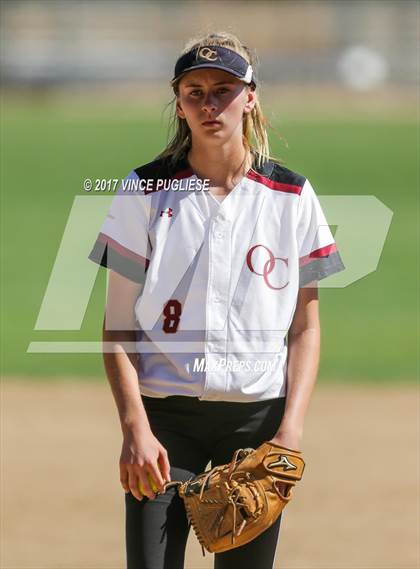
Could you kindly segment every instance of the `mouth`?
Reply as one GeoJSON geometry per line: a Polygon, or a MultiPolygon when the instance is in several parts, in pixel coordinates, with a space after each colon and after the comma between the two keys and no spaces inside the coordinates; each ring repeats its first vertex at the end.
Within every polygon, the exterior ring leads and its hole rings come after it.
{"type": "Polygon", "coordinates": [[[201,124],[204,126],[217,126],[221,125],[221,122],[216,120],[207,120],[209,121],[205,121],[201,124]]]}

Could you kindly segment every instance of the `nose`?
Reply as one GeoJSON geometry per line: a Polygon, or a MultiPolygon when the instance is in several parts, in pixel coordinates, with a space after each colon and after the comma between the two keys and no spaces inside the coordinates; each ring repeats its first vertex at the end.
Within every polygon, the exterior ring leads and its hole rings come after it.
{"type": "Polygon", "coordinates": [[[217,106],[216,108],[215,100],[212,94],[210,92],[205,98],[203,102],[203,110],[210,113],[216,110],[217,106]]]}

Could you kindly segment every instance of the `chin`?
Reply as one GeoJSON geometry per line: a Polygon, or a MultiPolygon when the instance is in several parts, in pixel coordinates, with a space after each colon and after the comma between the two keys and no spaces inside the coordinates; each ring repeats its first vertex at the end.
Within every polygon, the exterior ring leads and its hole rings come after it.
{"type": "Polygon", "coordinates": [[[208,145],[213,143],[219,145],[222,143],[227,140],[227,138],[225,134],[219,131],[215,131],[213,132],[209,132],[205,134],[204,139],[208,145]]]}
{"type": "Polygon", "coordinates": [[[227,138],[225,133],[221,130],[223,129],[212,130],[208,130],[200,131],[200,133],[193,134],[193,136],[199,139],[203,140],[207,142],[214,140],[218,140],[219,142],[222,140],[227,138]]]}

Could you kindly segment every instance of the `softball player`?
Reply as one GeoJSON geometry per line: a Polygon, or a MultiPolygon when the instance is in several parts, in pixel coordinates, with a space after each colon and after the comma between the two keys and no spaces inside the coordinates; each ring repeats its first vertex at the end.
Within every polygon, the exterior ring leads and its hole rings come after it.
{"type": "MultiPolygon", "coordinates": [[[[104,364],[118,409],[124,438],[119,466],[121,483],[126,492],[126,551],[128,568],[182,568],[189,528],[183,504],[174,489],[155,494],[169,479],[186,480],[204,471],[209,461],[213,466],[229,462],[236,448],[255,447],[269,440],[300,451],[304,418],[318,370],[320,336],[317,281],[345,269],[316,195],[308,179],[270,159],[264,119],[258,99],[258,85],[250,52],[234,35],[219,32],[190,42],[176,63],[172,85],[175,95],[175,136],[157,159],[130,172],[114,199],[89,258],[110,269],[104,332],[104,364]]],[[[249,544],[215,555],[215,568],[272,568],[282,518],[249,544]]]]}

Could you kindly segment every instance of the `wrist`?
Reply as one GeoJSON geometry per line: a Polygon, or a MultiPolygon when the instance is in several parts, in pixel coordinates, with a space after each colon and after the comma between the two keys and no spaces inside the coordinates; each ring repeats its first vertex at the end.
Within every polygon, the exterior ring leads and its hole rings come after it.
{"type": "Polygon", "coordinates": [[[281,433],[287,434],[289,433],[302,438],[303,434],[303,430],[304,426],[302,417],[295,417],[290,414],[288,415],[284,415],[281,421],[276,434],[281,433]]]}
{"type": "Polygon", "coordinates": [[[150,425],[147,419],[138,419],[140,418],[132,419],[128,419],[128,418],[121,421],[121,428],[124,436],[129,435],[148,432],[151,431],[150,425]]]}
{"type": "Polygon", "coordinates": [[[276,433],[270,440],[271,441],[281,446],[298,451],[300,451],[302,442],[303,435],[301,430],[295,429],[291,429],[287,430],[280,428],[276,433]]]}
{"type": "Polygon", "coordinates": [[[280,434],[285,435],[290,435],[302,438],[303,434],[303,427],[300,427],[291,425],[287,425],[281,424],[276,433],[276,435],[280,434]]]}

